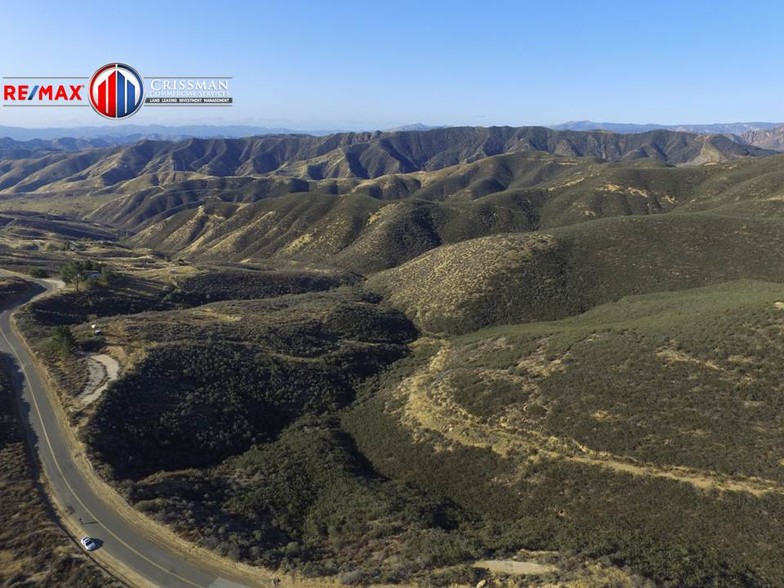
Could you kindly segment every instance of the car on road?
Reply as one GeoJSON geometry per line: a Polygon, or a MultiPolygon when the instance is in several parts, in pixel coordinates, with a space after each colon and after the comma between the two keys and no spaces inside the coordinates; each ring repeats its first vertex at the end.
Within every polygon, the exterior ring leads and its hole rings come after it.
{"type": "Polygon", "coordinates": [[[86,537],[81,538],[80,542],[87,551],[91,551],[95,550],[98,546],[94,540],[88,536],[84,536],[86,537]]]}

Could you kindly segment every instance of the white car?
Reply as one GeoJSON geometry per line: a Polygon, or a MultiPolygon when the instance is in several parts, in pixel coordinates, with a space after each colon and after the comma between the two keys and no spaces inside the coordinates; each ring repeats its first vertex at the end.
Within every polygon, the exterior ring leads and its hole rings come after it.
{"type": "Polygon", "coordinates": [[[87,551],[91,551],[95,550],[98,546],[94,540],[88,536],[84,536],[80,541],[82,545],[87,551]]]}

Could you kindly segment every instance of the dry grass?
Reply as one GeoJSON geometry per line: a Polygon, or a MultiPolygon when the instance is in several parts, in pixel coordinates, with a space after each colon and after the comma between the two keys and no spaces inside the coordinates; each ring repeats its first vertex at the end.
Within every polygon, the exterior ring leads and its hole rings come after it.
{"type": "Polygon", "coordinates": [[[399,267],[372,277],[368,282],[369,287],[377,289],[388,296],[390,302],[403,310],[419,325],[429,330],[440,331],[448,325],[475,325],[475,316],[480,309],[495,308],[500,316],[506,315],[508,322],[519,322],[527,310],[523,303],[508,297],[498,283],[505,281],[515,284],[517,280],[536,280],[534,276],[525,274],[536,270],[535,263],[553,252],[557,246],[555,238],[545,234],[531,235],[510,235],[480,238],[438,248],[399,267]]]}
{"type": "MultiPolygon", "coordinates": [[[[784,485],[772,480],[751,476],[733,476],[702,469],[673,466],[661,466],[590,448],[574,439],[543,434],[526,414],[526,405],[513,406],[497,417],[487,420],[470,413],[454,399],[455,389],[450,377],[457,370],[465,371],[465,356],[447,342],[443,342],[440,349],[427,364],[402,381],[395,390],[395,396],[404,401],[400,419],[405,428],[410,431],[413,439],[427,439],[442,451],[457,446],[490,449],[501,457],[514,460],[519,470],[519,477],[523,477],[531,463],[544,459],[552,461],[567,461],[636,476],[660,478],[687,484],[704,491],[741,492],[759,496],[770,494],[784,495],[784,485]]],[[[556,358],[551,369],[545,367],[541,348],[518,363],[529,367],[539,377],[554,373],[563,363],[563,358],[556,358]]],[[[524,378],[509,374],[504,370],[494,370],[492,377],[506,378],[523,387],[532,385],[524,378]]],[[[619,417],[603,411],[593,413],[593,418],[600,421],[612,421],[619,417]]],[[[485,381],[489,376],[487,368],[473,368],[485,381]]],[[[540,403],[541,399],[533,395],[529,403],[540,403]]],[[[485,349],[493,347],[486,344],[485,349]]]]}

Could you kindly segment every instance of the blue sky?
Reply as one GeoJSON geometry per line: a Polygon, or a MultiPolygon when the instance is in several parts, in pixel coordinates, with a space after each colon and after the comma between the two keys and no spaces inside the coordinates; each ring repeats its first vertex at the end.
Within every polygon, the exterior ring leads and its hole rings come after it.
{"type": "MultiPolygon", "coordinates": [[[[0,75],[88,75],[106,62],[125,61],[144,75],[232,75],[233,108],[187,109],[144,108],[127,122],[137,124],[251,124],[306,129],[376,129],[416,122],[429,124],[508,125],[548,124],[581,119],[618,122],[695,123],[750,121],[784,121],[784,55],[779,31],[784,20],[784,3],[768,0],[752,2],[712,0],[651,1],[577,0],[515,1],[436,1],[298,0],[241,2],[233,0],[107,3],[87,1],[53,2],[15,0],[4,5],[0,29],[0,75]]],[[[0,108],[0,125],[59,126],[112,124],[87,109],[34,109],[0,108]]]]}

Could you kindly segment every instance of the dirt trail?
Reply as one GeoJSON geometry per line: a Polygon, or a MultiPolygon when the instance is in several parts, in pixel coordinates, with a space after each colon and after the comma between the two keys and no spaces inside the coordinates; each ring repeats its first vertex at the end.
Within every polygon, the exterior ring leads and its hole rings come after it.
{"type": "Polygon", "coordinates": [[[82,391],[76,398],[84,407],[96,401],[106,389],[111,382],[117,379],[120,368],[119,364],[115,358],[105,354],[92,354],[85,357],[88,365],[88,381],[82,391]]]}
{"type": "Polygon", "coordinates": [[[754,477],[731,476],[712,471],[678,466],[659,466],[588,448],[575,440],[544,435],[539,432],[514,428],[501,422],[490,424],[465,410],[452,399],[451,391],[445,381],[451,370],[448,368],[451,351],[449,344],[444,343],[428,365],[402,381],[397,387],[396,394],[405,399],[402,415],[402,422],[416,438],[425,431],[437,432],[448,441],[468,446],[490,449],[502,457],[524,460],[523,466],[530,460],[564,460],[632,475],[663,478],[689,484],[699,489],[732,492],[745,492],[757,496],[773,493],[784,494],[784,485],[772,480],[754,477]]]}
{"type": "Polygon", "coordinates": [[[484,560],[473,563],[473,567],[487,570],[492,572],[510,575],[540,575],[557,572],[558,568],[552,565],[526,561],[506,560],[484,560]]]}

